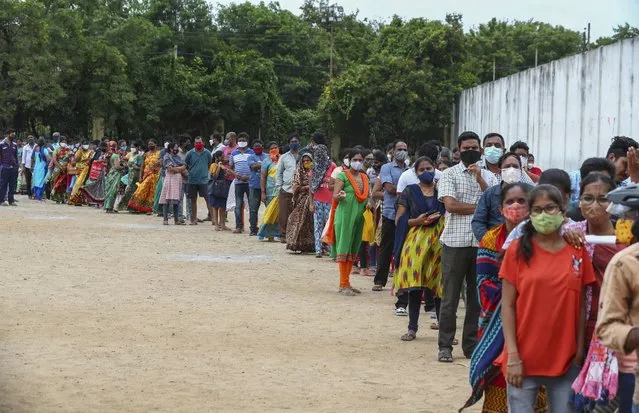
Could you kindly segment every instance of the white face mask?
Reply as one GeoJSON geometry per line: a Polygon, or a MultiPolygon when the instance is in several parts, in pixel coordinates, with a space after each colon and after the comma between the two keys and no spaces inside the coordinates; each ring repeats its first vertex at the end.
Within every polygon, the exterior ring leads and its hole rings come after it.
{"type": "Polygon", "coordinates": [[[170,142],[165,142],[164,144],[164,148],[167,149],[168,149],[169,143],[170,142]]]}
{"type": "Polygon", "coordinates": [[[248,142],[244,141],[240,141],[239,143],[238,141],[238,147],[241,148],[246,148],[248,146],[248,142]]]}
{"type": "Polygon", "coordinates": [[[61,144],[60,142],[60,147],[65,148],[67,147],[67,144],[63,142],[61,144]]]}
{"type": "Polygon", "coordinates": [[[89,149],[89,145],[82,145],[82,149],[84,150],[88,150],[89,149]]]}
{"type": "Polygon", "coordinates": [[[136,152],[137,154],[137,148],[133,147],[131,150],[131,153],[135,154],[136,152]]]}
{"type": "Polygon", "coordinates": [[[343,161],[343,166],[348,167],[350,166],[350,162],[348,158],[344,158],[343,161]]]}
{"type": "Polygon", "coordinates": [[[213,147],[214,145],[214,140],[210,139],[212,140],[209,141],[211,146],[213,147]]]}
{"type": "Polygon", "coordinates": [[[361,170],[363,165],[362,162],[357,161],[353,161],[355,162],[352,162],[350,167],[355,170],[358,171],[360,171],[361,170]]]}
{"type": "Polygon", "coordinates": [[[502,169],[501,172],[502,181],[508,184],[519,182],[521,177],[521,170],[517,168],[513,167],[509,167],[511,168],[502,169]]]}
{"type": "Polygon", "coordinates": [[[534,163],[528,163],[528,169],[530,169],[534,168],[534,163]]]}

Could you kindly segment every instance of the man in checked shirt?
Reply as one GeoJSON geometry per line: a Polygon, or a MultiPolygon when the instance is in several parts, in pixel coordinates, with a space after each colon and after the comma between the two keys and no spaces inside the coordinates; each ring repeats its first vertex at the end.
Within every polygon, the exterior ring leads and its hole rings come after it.
{"type": "Polygon", "coordinates": [[[438,341],[439,347],[438,362],[453,362],[452,351],[456,328],[456,314],[463,282],[466,279],[466,312],[463,331],[462,348],[465,357],[470,358],[477,343],[479,308],[476,285],[476,258],[478,242],[472,233],[471,222],[476,206],[485,190],[498,183],[494,174],[478,165],[482,152],[480,137],[475,132],[463,132],[458,139],[461,162],[455,166],[447,169],[443,172],[438,185],[439,200],[444,203],[448,215],[443,233],[440,240],[442,244],[443,294],[441,303],[438,341]]]}

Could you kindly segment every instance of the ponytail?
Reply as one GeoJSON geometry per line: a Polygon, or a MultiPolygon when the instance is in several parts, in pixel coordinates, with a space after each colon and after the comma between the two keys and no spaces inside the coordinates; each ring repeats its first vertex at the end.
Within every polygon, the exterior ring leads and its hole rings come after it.
{"type": "Polygon", "coordinates": [[[527,264],[533,256],[533,238],[536,232],[534,228],[531,219],[524,224],[522,231],[522,236],[519,243],[517,252],[519,258],[523,258],[527,264]]]}

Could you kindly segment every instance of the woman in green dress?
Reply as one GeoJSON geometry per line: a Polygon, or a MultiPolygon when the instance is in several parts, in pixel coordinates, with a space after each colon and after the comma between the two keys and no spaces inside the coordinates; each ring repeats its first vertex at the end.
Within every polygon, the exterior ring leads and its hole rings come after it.
{"type": "Polygon", "coordinates": [[[368,176],[363,171],[363,157],[361,151],[354,149],[349,153],[349,168],[338,174],[335,181],[333,195],[333,204],[335,208],[333,228],[333,238],[336,255],[336,261],[339,265],[340,277],[340,294],[347,296],[352,296],[360,294],[359,290],[353,288],[350,284],[350,274],[354,264],[358,260],[364,222],[363,214],[367,205],[369,190],[368,176]]]}
{"type": "Polygon", "coordinates": [[[137,188],[137,183],[138,183],[143,160],[141,149],[142,145],[141,142],[135,142],[132,146],[127,165],[128,169],[127,184],[124,194],[118,205],[117,210],[122,211],[126,210],[129,202],[131,199],[137,188]]]}
{"type": "Polygon", "coordinates": [[[104,207],[107,213],[117,213],[118,211],[114,210],[115,201],[118,194],[121,183],[121,178],[123,173],[124,167],[120,159],[120,156],[116,148],[118,142],[112,141],[109,144],[109,151],[111,153],[109,160],[109,171],[106,177],[105,194],[105,200],[104,207]]]}

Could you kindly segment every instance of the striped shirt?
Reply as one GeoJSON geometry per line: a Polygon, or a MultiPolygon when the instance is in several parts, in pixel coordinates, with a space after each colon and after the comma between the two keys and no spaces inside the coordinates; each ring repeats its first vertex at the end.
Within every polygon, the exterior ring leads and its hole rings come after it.
{"type": "Polygon", "coordinates": [[[254,151],[252,149],[248,149],[244,152],[238,149],[232,152],[230,159],[230,164],[233,168],[237,176],[235,180],[235,184],[242,183],[248,183],[248,180],[241,180],[237,177],[250,177],[250,169],[249,165],[248,160],[251,155],[254,155],[254,151]]]}

